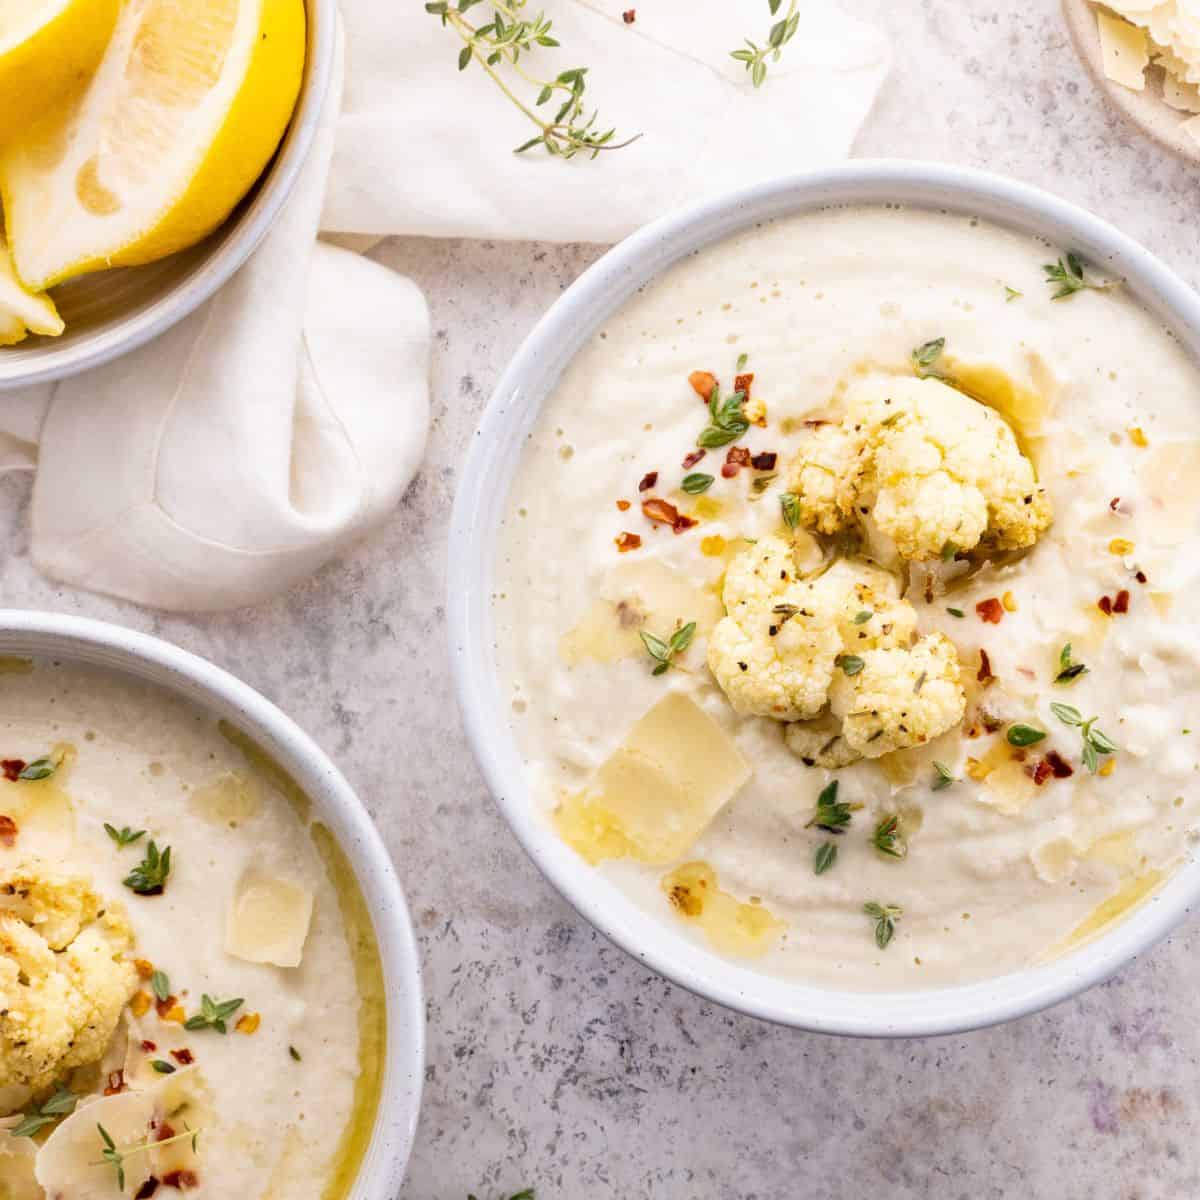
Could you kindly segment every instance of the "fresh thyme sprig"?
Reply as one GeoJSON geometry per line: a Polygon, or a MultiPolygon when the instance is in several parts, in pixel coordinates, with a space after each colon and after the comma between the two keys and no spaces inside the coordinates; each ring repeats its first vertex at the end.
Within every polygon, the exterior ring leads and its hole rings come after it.
{"type": "Polygon", "coordinates": [[[624,148],[641,135],[617,142],[615,128],[600,129],[596,110],[587,115],[584,105],[588,68],[569,68],[549,80],[532,75],[520,63],[538,48],[558,47],[560,43],[552,34],[552,22],[541,13],[529,20],[524,14],[527,0],[428,0],[425,11],[441,19],[442,26],[452,28],[463,43],[457,62],[461,72],[475,60],[510,102],[541,131],[514,150],[519,154],[541,144],[550,155],[570,160],[582,151],[595,159],[601,151],[624,148]],[[484,2],[492,19],[476,26],[463,14],[484,2]],[[504,77],[538,90],[532,103],[521,98],[504,77]],[[556,98],[560,103],[552,118],[546,119],[538,110],[556,98]]]}
{"type": "Polygon", "coordinates": [[[647,652],[656,664],[651,672],[655,676],[664,674],[673,664],[675,656],[684,652],[693,640],[696,630],[696,622],[690,622],[676,630],[667,641],[645,631],[640,631],[640,637],[647,652]]]}
{"type": "Polygon", "coordinates": [[[714,384],[708,403],[710,422],[697,438],[697,446],[709,449],[721,447],[737,440],[750,427],[743,408],[746,396],[744,391],[736,390],[723,398],[719,385],[714,384]]]}
{"type": "Polygon", "coordinates": [[[144,857],[123,881],[124,885],[139,895],[151,896],[160,895],[163,891],[171,869],[171,847],[166,847],[160,852],[153,838],[147,845],[144,857]]]}
{"type": "Polygon", "coordinates": [[[1079,728],[1082,741],[1082,758],[1084,765],[1090,773],[1096,774],[1099,768],[1099,757],[1116,753],[1120,747],[1094,725],[1098,718],[1094,716],[1086,721],[1079,710],[1072,706],[1056,702],[1050,705],[1051,710],[1058,719],[1069,726],[1079,728]]]}
{"type": "Polygon", "coordinates": [[[65,1088],[59,1087],[52,1096],[36,1108],[34,1112],[24,1116],[21,1122],[10,1130],[10,1137],[32,1137],[47,1125],[74,1111],[78,1098],[76,1094],[65,1088]]]}
{"type": "Polygon", "coordinates": [[[245,1002],[241,997],[225,1001],[216,1001],[206,993],[201,995],[201,1012],[187,1019],[184,1023],[184,1028],[190,1031],[196,1031],[211,1028],[222,1034],[227,1032],[226,1020],[245,1002]]]}
{"type": "Polygon", "coordinates": [[[106,833],[119,848],[135,843],[145,835],[146,830],[131,830],[129,826],[125,826],[118,830],[111,824],[106,822],[103,827],[106,833]]]}
{"type": "Polygon", "coordinates": [[[1084,663],[1073,661],[1072,652],[1072,646],[1069,641],[1063,647],[1060,653],[1059,664],[1060,669],[1055,678],[1054,683],[1068,683],[1087,673],[1088,669],[1084,663]]]}
{"type": "Polygon", "coordinates": [[[833,779],[819,794],[813,815],[804,828],[815,827],[831,834],[839,835],[845,832],[844,827],[850,823],[853,812],[861,808],[862,804],[851,804],[838,801],[839,782],[833,779]]]}
{"type": "Polygon", "coordinates": [[[102,1125],[97,1122],[97,1127],[101,1140],[102,1163],[106,1162],[113,1166],[116,1172],[119,1191],[124,1192],[126,1179],[124,1168],[125,1160],[135,1155],[162,1148],[185,1139],[191,1140],[193,1151],[196,1150],[200,1130],[192,1130],[185,1127],[186,1131],[161,1140],[151,1140],[124,1148],[119,1148],[112,1137],[102,1125]]]}
{"type": "Polygon", "coordinates": [[[900,819],[898,813],[883,817],[877,825],[872,837],[872,844],[884,856],[900,859],[906,857],[908,848],[906,839],[900,827],[900,819]]]}
{"type": "Polygon", "coordinates": [[[1111,280],[1100,283],[1087,280],[1083,265],[1076,252],[1068,252],[1064,258],[1060,257],[1056,264],[1042,264],[1047,282],[1058,287],[1050,299],[1057,300],[1067,298],[1082,290],[1108,291],[1121,285],[1119,280],[1111,280]]]}
{"type": "Polygon", "coordinates": [[[955,781],[953,774],[946,765],[938,761],[934,761],[935,778],[931,789],[936,792],[951,786],[955,781]]]}
{"type": "MultiPolygon", "coordinates": [[[[746,38],[746,46],[731,52],[731,57],[741,62],[749,73],[754,87],[759,88],[766,79],[769,59],[776,62],[780,59],[783,47],[795,36],[799,22],[799,0],[790,0],[786,14],[774,23],[769,30],[766,45],[760,46],[746,38]]],[[[775,17],[781,8],[783,0],[768,0],[770,14],[775,17]]]]}
{"type": "Polygon", "coordinates": [[[874,933],[877,946],[881,949],[886,949],[895,935],[895,926],[903,911],[900,906],[892,905],[881,905],[876,902],[869,902],[864,905],[864,912],[874,920],[874,933]]]}

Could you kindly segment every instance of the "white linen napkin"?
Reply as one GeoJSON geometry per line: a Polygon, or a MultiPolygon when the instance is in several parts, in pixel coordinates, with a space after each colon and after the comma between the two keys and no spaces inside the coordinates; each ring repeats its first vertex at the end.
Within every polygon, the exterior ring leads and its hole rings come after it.
{"type": "Polygon", "coordinates": [[[799,32],[758,92],[728,54],[747,35],[763,41],[771,17],[759,0],[544,0],[563,48],[544,52],[552,71],[589,64],[589,98],[621,133],[643,133],[635,145],[592,161],[510,153],[532,130],[476,66],[460,74],[455,63],[460,43],[414,0],[342,0],[349,65],[340,120],[341,66],[309,161],[282,218],[244,269],[213,300],[160,339],[111,365],[52,387],[0,395],[0,469],[36,467],[30,552],[39,569],[57,580],[173,611],[230,608],[257,602],[306,577],[389,513],[418,467],[427,429],[429,326],[424,300],[412,284],[371,261],[315,240],[316,231],[612,242],[675,205],[740,184],[844,158],[887,72],[889,49],[877,31],[838,12],[827,0],[805,0],[799,32]]]}

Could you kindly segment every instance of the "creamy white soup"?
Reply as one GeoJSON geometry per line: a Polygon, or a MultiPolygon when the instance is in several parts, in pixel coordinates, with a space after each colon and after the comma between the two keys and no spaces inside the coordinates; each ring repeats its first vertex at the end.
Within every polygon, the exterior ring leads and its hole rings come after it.
{"type": "Polygon", "coordinates": [[[346,1194],[375,1118],[384,1032],[382,980],[368,914],[345,856],[293,781],[236,730],[155,687],[102,670],[63,663],[0,659],[0,1141],[0,1195],[95,1200],[174,1195],[334,1200],[346,1194]]]}
{"type": "Polygon", "coordinates": [[[1074,949],[1147,898],[1187,856],[1200,811],[1200,656],[1197,523],[1200,516],[1200,374],[1175,339],[1113,279],[1063,248],[965,216],[883,207],[830,210],[763,225],[689,257],[633,297],[586,345],[560,380],[529,439],[504,515],[495,600],[500,671],[538,811],[593,869],[685,936],[777,975],[860,990],[941,986],[999,975],[1074,949]]]}

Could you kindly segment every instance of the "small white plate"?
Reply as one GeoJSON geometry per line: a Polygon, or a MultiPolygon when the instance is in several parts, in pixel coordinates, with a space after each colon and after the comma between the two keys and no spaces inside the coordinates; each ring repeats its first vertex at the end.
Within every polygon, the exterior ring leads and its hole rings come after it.
{"type": "Polygon", "coordinates": [[[1124,116],[1161,145],[1184,158],[1194,162],[1200,162],[1200,142],[1183,128],[1183,123],[1192,115],[1170,107],[1162,98],[1162,67],[1152,67],[1146,72],[1147,83],[1144,91],[1137,92],[1107,78],[1104,71],[1096,14],[1098,7],[1089,0],[1063,0],[1063,11],[1078,54],[1108,98],[1124,116]]]}

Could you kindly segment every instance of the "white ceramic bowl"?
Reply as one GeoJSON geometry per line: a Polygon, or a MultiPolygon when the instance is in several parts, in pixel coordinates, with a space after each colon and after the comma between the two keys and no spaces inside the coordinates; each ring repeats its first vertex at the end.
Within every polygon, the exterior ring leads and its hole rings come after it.
{"type": "Polygon", "coordinates": [[[932,1035],[970,1030],[1037,1011],[1102,980],[1165,935],[1200,897],[1200,863],[1190,859],[1155,896],[1097,941],[1056,963],[961,987],[890,994],[840,991],[780,980],[721,958],[641,910],[562,842],[535,812],[497,677],[490,599],[498,528],[525,439],[564,367],[596,330],[631,294],[683,256],[760,222],[830,205],[896,203],[969,214],[1047,238],[1053,245],[1076,250],[1111,275],[1123,277],[1138,300],[1176,332],[1184,347],[1200,359],[1200,298],[1146,250],[1101,220],[1047,193],[980,172],[932,164],[866,161],[747,189],[658,220],[609,252],[563,294],[522,345],[491,398],[466,464],[454,506],[450,535],[448,614],[457,687],[468,736],[501,809],[521,842],[548,879],[600,931],[646,965],[698,994],[757,1017],[819,1032],[869,1036],[932,1035]]]}
{"type": "Polygon", "coordinates": [[[70,616],[0,609],[0,656],[39,657],[103,667],[153,683],[183,697],[246,733],[294,779],[337,839],[353,867],[373,921],[386,987],[386,1062],[376,1126],[348,1200],[392,1200],[401,1185],[416,1126],[424,1071],[424,1019],[419,960],[405,899],[388,854],[369,816],[343,776],[315,743],[272,703],[225,671],[167,642],[107,623],[70,616]]]}
{"type": "Polygon", "coordinates": [[[215,293],[248,258],[278,217],[310,148],[328,90],[334,59],[337,16],[336,0],[305,0],[307,21],[306,63],[296,108],[280,148],[250,192],[221,227],[197,246],[144,266],[98,272],[62,284],[51,291],[67,329],[59,338],[33,337],[0,351],[0,391],[60,379],[113,360],[166,331],[215,293]]]}

